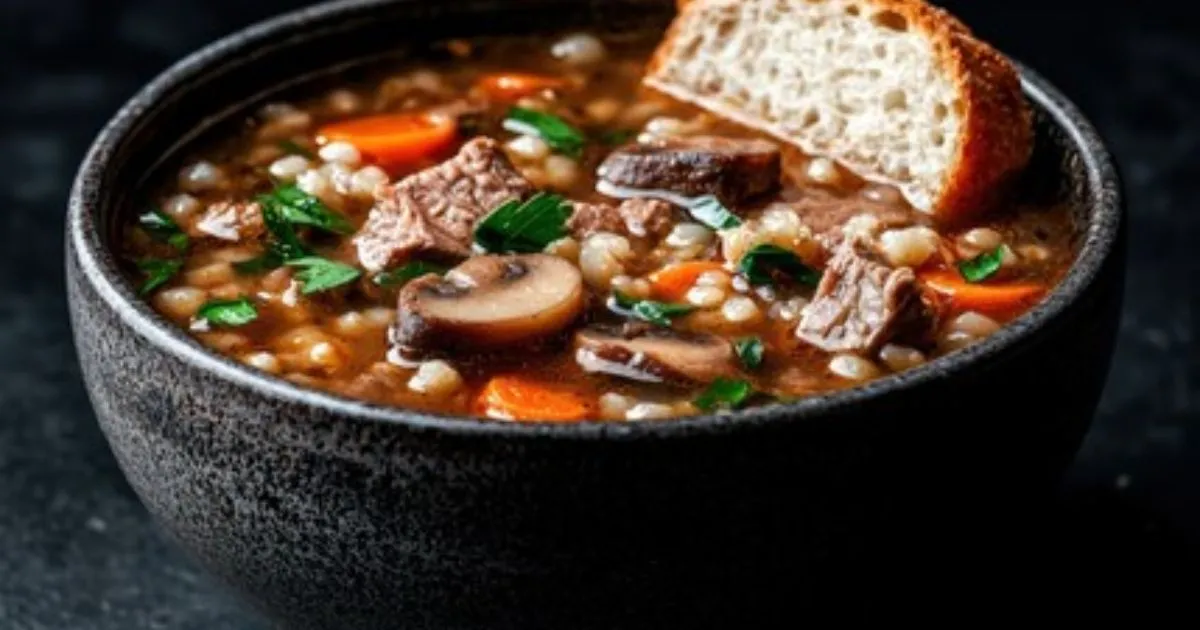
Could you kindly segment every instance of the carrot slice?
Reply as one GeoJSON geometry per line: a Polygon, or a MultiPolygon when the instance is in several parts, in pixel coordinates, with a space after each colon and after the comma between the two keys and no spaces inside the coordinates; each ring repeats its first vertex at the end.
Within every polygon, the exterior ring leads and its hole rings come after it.
{"type": "Polygon", "coordinates": [[[590,406],[584,397],[577,392],[513,375],[494,376],[484,387],[477,398],[477,409],[485,415],[520,420],[532,420],[554,422],[570,422],[585,419],[590,411],[590,406]]]}
{"type": "Polygon", "coordinates": [[[478,82],[478,86],[492,98],[502,101],[513,101],[546,89],[556,89],[566,86],[565,80],[543,75],[516,73],[498,73],[483,76],[478,82]]]}
{"type": "Polygon", "coordinates": [[[352,144],[371,160],[386,169],[394,169],[418,164],[427,159],[433,157],[452,146],[457,138],[457,124],[453,117],[427,114],[404,113],[379,115],[352,119],[331,124],[319,129],[319,136],[325,141],[344,141],[352,144]]]}
{"type": "Polygon", "coordinates": [[[1010,315],[1031,305],[1045,293],[1046,288],[1042,285],[1029,283],[987,284],[975,284],[969,283],[953,270],[939,269],[920,273],[918,277],[924,285],[948,299],[950,307],[957,310],[970,310],[992,315],[1010,315]]]}
{"type": "Polygon", "coordinates": [[[688,261],[669,265],[655,272],[649,277],[653,293],[657,298],[674,302],[683,300],[687,292],[694,284],[699,276],[705,272],[724,269],[723,264],[713,261],[688,261]]]}

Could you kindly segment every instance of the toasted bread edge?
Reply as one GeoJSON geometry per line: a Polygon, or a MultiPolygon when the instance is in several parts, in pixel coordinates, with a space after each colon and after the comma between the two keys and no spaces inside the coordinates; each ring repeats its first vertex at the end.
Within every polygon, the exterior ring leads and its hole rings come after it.
{"type": "MultiPolygon", "coordinates": [[[[1012,62],[989,44],[980,40],[958,19],[946,11],[920,0],[856,0],[886,11],[893,11],[928,38],[940,65],[952,80],[962,102],[961,127],[956,141],[957,152],[950,164],[943,185],[931,207],[925,210],[947,223],[973,216],[993,205],[1003,188],[1028,162],[1033,146],[1032,113],[1022,91],[1019,73],[1012,62]]],[[[797,142],[738,112],[730,112],[723,105],[657,78],[657,71],[671,53],[683,21],[677,17],[669,27],[647,66],[644,83],[651,89],[707,109],[747,126],[760,129],[791,145],[797,142]]],[[[680,16],[709,2],[723,0],[677,0],[680,16]]],[[[862,177],[876,181],[886,181],[870,173],[859,173],[862,177]]]]}

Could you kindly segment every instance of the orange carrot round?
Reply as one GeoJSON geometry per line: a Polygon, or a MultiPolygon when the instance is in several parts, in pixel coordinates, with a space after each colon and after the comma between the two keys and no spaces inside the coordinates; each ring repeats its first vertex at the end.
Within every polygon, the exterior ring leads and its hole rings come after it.
{"type": "Polygon", "coordinates": [[[592,408],[584,395],[568,389],[514,375],[503,375],[491,378],[477,397],[477,409],[485,415],[510,419],[556,422],[567,422],[584,420],[592,408]]]}
{"type": "Polygon", "coordinates": [[[450,148],[457,138],[457,122],[449,116],[415,113],[400,113],[379,115],[352,119],[326,125],[319,130],[319,136],[324,142],[343,141],[352,144],[371,160],[387,170],[416,165],[450,148]]]}
{"type": "Polygon", "coordinates": [[[649,277],[651,284],[652,291],[655,297],[666,301],[677,302],[684,299],[688,291],[695,283],[698,277],[705,272],[725,269],[721,263],[712,261],[688,261],[669,265],[655,272],[649,277]]]}
{"type": "Polygon", "coordinates": [[[546,89],[557,89],[567,85],[564,80],[553,77],[541,75],[520,73],[497,73],[486,75],[478,80],[478,86],[492,98],[502,101],[514,101],[546,89]]]}
{"type": "Polygon", "coordinates": [[[939,269],[920,273],[919,278],[925,286],[943,296],[949,301],[950,308],[957,310],[969,310],[991,315],[1010,315],[1033,304],[1045,293],[1045,286],[1032,283],[969,283],[953,270],[939,269]]]}

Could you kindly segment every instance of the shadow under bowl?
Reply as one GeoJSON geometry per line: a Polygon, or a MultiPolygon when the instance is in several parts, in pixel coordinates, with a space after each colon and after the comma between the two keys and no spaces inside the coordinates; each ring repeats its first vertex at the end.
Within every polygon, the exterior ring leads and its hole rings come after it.
{"type": "Polygon", "coordinates": [[[538,0],[529,2],[341,2],[296,12],[229,36],[167,70],[133,98],[99,135],[80,169],[68,211],[68,286],[74,336],[95,413],[130,483],[159,523],[206,567],[285,627],[348,630],[415,628],[557,629],[771,627],[788,613],[853,596],[860,605],[875,592],[896,592],[896,574],[909,586],[928,584],[902,570],[906,562],[977,555],[980,527],[1052,491],[1087,429],[1107,373],[1120,307],[1124,268],[1123,203],[1116,169],[1096,132],[1071,103],[1035,73],[1023,69],[1023,89],[1037,112],[1037,152],[1022,186],[1026,197],[1070,203],[1079,225],[1080,255],[1067,277],[1042,305],[975,346],[858,388],[783,405],[663,423],[534,426],[433,415],[371,405],[293,386],[211,353],[142,303],[120,274],[112,252],[120,218],[146,180],[200,132],[237,118],[256,104],[337,76],[382,53],[419,50],[423,43],[452,36],[541,33],[570,28],[662,28],[672,15],[670,2],[538,0]]]}

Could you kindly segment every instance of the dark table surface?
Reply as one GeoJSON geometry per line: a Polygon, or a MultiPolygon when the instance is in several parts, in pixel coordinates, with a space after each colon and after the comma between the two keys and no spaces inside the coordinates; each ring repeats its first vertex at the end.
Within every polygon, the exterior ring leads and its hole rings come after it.
{"type": "MultiPolygon", "coordinates": [[[[258,629],[266,625],[245,611],[159,535],[116,467],[90,412],[70,342],[61,268],[64,203],[77,162],[99,127],[136,88],[180,55],[239,26],[301,3],[295,1],[3,0],[0,4],[0,445],[0,627],[17,630],[258,629]]],[[[1095,612],[1187,610],[1200,531],[1200,341],[1196,340],[1200,257],[1200,33],[1190,15],[1163,2],[1084,3],[1048,0],[981,3],[946,2],[986,38],[1040,70],[1082,105],[1111,144],[1125,175],[1131,211],[1132,245],[1125,315],[1111,380],[1094,425],[1067,480],[1055,516],[1044,524],[1048,552],[1030,565],[1030,572],[1063,575],[1063,590],[1079,593],[1066,601],[1095,612]]]]}

